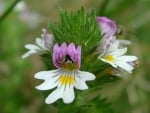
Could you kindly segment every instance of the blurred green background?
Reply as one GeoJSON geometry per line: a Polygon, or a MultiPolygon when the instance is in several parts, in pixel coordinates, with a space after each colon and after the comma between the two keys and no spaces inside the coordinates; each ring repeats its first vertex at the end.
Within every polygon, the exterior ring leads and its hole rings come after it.
{"type": "Polygon", "coordinates": [[[48,23],[51,21],[58,21],[59,19],[58,13],[59,7],[61,7],[70,11],[74,11],[78,10],[82,5],[88,11],[94,8],[96,11],[97,15],[106,16],[113,19],[120,25],[123,30],[124,38],[131,40],[133,44],[130,47],[130,53],[131,53],[139,57],[139,66],[137,67],[132,75],[127,75],[120,80],[114,83],[110,83],[105,85],[101,91],[101,94],[109,99],[115,111],[119,113],[150,113],[150,47],[150,0],[42,0],[16,0],[0,0],[0,113],[56,113],[57,109],[51,105],[46,105],[44,102],[44,95],[39,91],[35,90],[35,84],[36,86],[38,81],[33,78],[34,73],[44,69],[44,65],[38,56],[33,56],[27,59],[21,59],[21,55],[25,53],[24,45],[27,43],[33,43],[36,37],[40,36],[42,28],[48,28],[48,23]],[[14,9],[11,9],[5,17],[3,17],[6,10],[10,8],[15,1],[14,9]]]}

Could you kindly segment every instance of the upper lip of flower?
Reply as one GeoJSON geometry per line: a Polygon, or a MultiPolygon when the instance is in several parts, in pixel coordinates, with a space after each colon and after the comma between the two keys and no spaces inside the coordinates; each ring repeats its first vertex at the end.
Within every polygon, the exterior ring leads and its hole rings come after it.
{"type": "Polygon", "coordinates": [[[101,29],[102,35],[104,35],[105,38],[109,38],[111,36],[115,35],[115,34],[117,31],[117,27],[116,23],[112,20],[106,17],[96,17],[96,21],[97,20],[99,24],[101,29]]]}
{"type": "Polygon", "coordinates": [[[64,41],[64,44],[63,42],[59,48],[58,44],[55,44],[53,50],[53,62],[55,66],[55,67],[59,68],[63,68],[67,69],[68,67],[69,71],[71,68],[71,71],[74,67],[74,69],[78,69],[80,68],[81,58],[81,46],[78,46],[76,49],[74,43],[70,43],[67,47],[67,45],[64,41]],[[71,66],[72,64],[72,68],[71,66]]]}

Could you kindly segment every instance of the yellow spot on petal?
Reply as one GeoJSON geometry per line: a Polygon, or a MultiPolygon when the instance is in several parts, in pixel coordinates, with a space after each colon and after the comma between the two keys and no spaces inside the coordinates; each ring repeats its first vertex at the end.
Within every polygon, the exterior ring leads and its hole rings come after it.
{"type": "Polygon", "coordinates": [[[116,59],[111,55],[107,55],[103,58],[106,60],[110,61],[114,61],[116,59]]]}
{"type": "Polygon", "coordinates": [[[70,75],[61,75],[59,79],[59,82],[63,85],[69,85],[73,84],[75,80],[74,76],[70,75]]]}

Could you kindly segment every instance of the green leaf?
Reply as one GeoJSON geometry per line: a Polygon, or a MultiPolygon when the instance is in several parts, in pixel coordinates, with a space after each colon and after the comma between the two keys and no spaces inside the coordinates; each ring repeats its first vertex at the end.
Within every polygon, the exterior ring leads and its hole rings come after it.
{"type": "Polygon", "coordinates": [[[73,13],[74,12],[68,12],[62,9],[60,9],[60,23],[50,23],[50,27],[55,37],[55,41],[59,44],[65,42],[68,44],[72,42],[76,44],[74,45],[81,45],[82,49],[82,54],[84,55],[83,57],[92,52],[94,48],[98,45],[101,38],[100,31],[99,27],[95,19],[96,15],[94,10],[88,13],[86,13],[83,7],[78,11],[73,13]]]}

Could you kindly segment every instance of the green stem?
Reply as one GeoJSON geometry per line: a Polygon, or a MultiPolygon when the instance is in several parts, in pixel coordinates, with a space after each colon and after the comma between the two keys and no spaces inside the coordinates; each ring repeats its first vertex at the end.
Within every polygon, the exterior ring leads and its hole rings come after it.
{"type": "Polygon", "coordinates": [[[4,12],[0,18],[0,22],[4,20],[13,9],[19,1],[22,1],[20,0],[15,0],[8,9],[4,12]]]}
{"type": "Polygon", "coordinates": [[[102,4],[102,5],[98,11],[98,13],[96,14],[100,15],[104,15],[106,7],[109,1],[110,0],[104,0],[102,4]]]}

